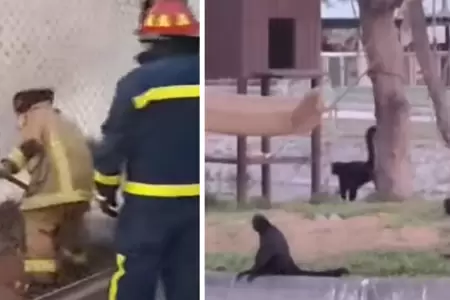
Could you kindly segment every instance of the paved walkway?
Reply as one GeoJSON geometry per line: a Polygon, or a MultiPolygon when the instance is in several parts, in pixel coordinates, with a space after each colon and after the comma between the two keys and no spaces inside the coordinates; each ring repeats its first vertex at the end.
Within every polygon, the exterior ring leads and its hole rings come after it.
{"type": "Polygon", "coordinates": [[[250,284],[244,282],[232,283],[233,274],[226,274],[212,273],[207,276],[205,296],[207,300],[309,300],[448,300],[450,292],[450,279],[446,278],[434,279],[418,279],[396,278],[383,279],[349,278],[342,279],[326,278],[294,277],[268,277],[257,279],[250,284]]]}

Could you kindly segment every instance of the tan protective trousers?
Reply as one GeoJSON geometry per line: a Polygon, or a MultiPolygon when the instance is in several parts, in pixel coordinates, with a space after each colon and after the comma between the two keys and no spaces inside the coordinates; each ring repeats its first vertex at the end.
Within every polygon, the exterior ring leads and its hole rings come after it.
{"type": "Polygon", "coordinates": [[[86,266],[85,242],[86,236],[84,233],[83,218],[84,214],[89,210],[89,202],[77,202],[30,210],[23,211],[25,226],[25,260],[24,264],[25,271],[29,277],[31,283],[50,284],[63,282],[69,278],[76,276],[77,268],[86,266]]]}

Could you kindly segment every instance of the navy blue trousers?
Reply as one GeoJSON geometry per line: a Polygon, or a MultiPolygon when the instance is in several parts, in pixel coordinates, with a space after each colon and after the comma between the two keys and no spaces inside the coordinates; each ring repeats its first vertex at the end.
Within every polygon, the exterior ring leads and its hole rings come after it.
{"type": "Polygon", "coordinates": [[[199,197],[174,199],[142,198],[125,194],[125,200],[118,219],[115,241],[117,254],[117,270],[111,280],[109,300],[154,300],[158,278],[162,281],[167,300],[199,300],[199,261],[200,257],[199,240],[199,197]]]}

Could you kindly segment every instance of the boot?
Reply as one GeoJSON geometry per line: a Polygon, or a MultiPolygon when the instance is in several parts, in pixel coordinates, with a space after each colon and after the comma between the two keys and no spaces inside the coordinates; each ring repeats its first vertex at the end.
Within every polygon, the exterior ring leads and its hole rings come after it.
{"type": "Polygon", "coordinates": [[[60,269],[58,273],[58,282],[63,285],[84,278],[89,271],[87,258],[84,252],[73,252],[63,248],[61,251],[59,259],[60,265],[60,269]]]}

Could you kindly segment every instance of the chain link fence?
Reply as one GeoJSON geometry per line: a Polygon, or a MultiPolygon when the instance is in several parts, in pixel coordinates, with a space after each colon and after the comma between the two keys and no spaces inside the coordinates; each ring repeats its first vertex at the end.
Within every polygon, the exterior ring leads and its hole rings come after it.
{"type": "Polygon", "coordinates": [[[36,0],[0,0],[0,90],[2,97],[0,101],[0,155],[5,155],[16,138],[15,120],[12,111],[11,99],[14,93],[21,89],[44,86],[54,87],[56,94],[56,105],[66,114],[78,122],[86,133],[99,135],[99,126],[104,118],[114,92],[116,80],[133,66],[133,56],[140,48],[132,31],[138,26],[139,5],[140,0],[76,0],[68,1],[48,0],[44,2],[36,0]]]}
{"type": "MultiPolygon", "coordinates": [[[[6,155],[18,139],[16,123],[12,110],[12,97],[18,90],[44,86],[55,88],[56,105],[65,114],[77,122],[87,135],[100,136],[100,126],[105,117],[112,99],[117,80],[135,66],[133,58],[141,49],[133,31],[138,27],[141,0],[70,0],[66,1],[54,0],[0,0],[0,157],[6,155]]],[[[198,16],[198,0],[188,1],[195,15],[198,16]]]]}
{"type": "MultiPolygon", "coordinates": [[[[17,137],[16,126],[11,103],[12,96],[20,89],[44,86],[54,87],[56,94],[56,105],[66,114],[79,123],[87,134],[98,136],[101,123],[104,119],[111,101],[118,78],[134,67],[133,56],[141,49],[133,32],[138,26],[141,0],[71,0],[67,1],[51,0],[0,0],[0,156],[5,155],[17,137]]],[[[198,1],[189,1],[194,12],[198,17],[198,1]]]]}

